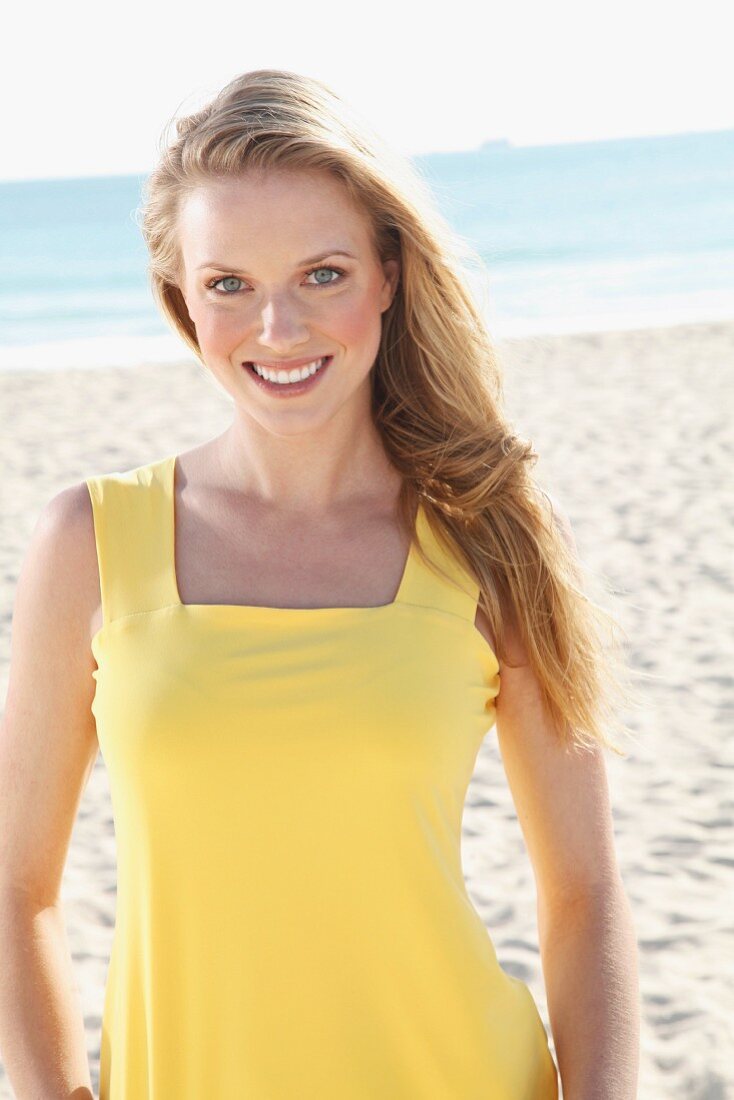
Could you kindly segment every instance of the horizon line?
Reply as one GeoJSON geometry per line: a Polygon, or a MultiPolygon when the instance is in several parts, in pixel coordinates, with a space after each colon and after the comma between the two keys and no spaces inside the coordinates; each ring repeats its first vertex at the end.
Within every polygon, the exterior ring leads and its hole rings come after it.
{"type": "MultiPolygon", "coordinates": [[[[519,141],[506,137],[487,138],[475,146],[463,148],[434,149],[403,153],[411,160],[442,156],[462,155],[468,153],[479,153],[488,148],[495,147],[512,151],[530,149],[562,147],[570,145],[609,144],[624,142],[706,135],[734,133],[734,126],[623,135],[609,137],[591,138],[587,136],[535,141],[529,140],[519,141]]],[[[115,179],[147,175],[154,169],[152,165],[146,169],[117,172],[89,173],[66,175],[49,175],[14,177],[0,177],[0,184],[47,182],[67,182],[86,179],[115,179]]]]}

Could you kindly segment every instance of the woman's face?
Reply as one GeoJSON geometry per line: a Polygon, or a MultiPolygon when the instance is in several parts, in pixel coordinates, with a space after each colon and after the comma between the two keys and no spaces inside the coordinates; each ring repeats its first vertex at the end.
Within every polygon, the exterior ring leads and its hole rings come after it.
{"type": "Polygon", "coordinates": [[[382,314],[391,303],[400,273],[397,259],[381,264],[373,246],[369,221],[353,204],[338,180],[323,172],[282,171],[250,172],[235,180],[212,181],[187,197],[180,210],[179,231],[184,272],[181,287],[205,363],[234,401],[236,407],[270,430],[286,434],[315,428],[343,410],[370,411],[369,375],[379,350],[382,314]],[[262,384],[250,364],[287,370],[331,356],[307,385],[262,384]]]}

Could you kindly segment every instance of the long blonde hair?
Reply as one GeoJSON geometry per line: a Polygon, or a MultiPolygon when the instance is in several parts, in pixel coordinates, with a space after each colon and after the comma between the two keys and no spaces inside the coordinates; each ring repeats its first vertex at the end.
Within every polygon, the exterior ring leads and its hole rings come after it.
{"type": "Polygon", "coordinates": [[[498,660],[509,665],[508,628],[520,642],[540,684],[553,723],[564,744],[578,748],[602,745],[622,756],[626,755],[607,735],[612,730],[632,734],[620,717],[620,706],[631,698],[615,633],[619,623],[583,591],[581,568],[531,471],[538,457],[531,444],[515,434],[503,411],[502,377],[495,352],[467,281],[466,266],[482,267],[476,252],[445,221],[428,186],[408,160],[389,147],[328,86],[316,79],[285,71],[259,69],[234,78],[202,109],[175,121],[176,139],[164,137],[158,165],[144,183],[140,226],[150,255],[149,270],[153,295],[166,318],[203,364],[197,336],[180,289],[182,270],[176,221],[183,197],[212,179],[235,177],[252,168],[320,170],[337,177],[370,220],[379,259],[399,258],[402,271],[396,295],[383,317],[380,349],[371,375],[373,416],[391,461],[403,476],[399,512],[410,528],[419,496],[432,529],[469,568],[480,586],[480,603],[491,624],[498,660]],[[598,626],[612,626],[606,641],[598,626]]]}

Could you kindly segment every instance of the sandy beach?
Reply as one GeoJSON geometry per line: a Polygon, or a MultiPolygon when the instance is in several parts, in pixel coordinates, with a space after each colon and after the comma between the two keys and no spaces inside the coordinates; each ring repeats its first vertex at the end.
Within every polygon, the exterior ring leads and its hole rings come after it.
{"type": "MultiPolygon", "coordinates": [[[[535,470],[542,484],[564,504],[573,525],[581,557],[629,638],[628,661],[649,677],[637,689],[645,705],[626,717],[638,736],[623,759],[607,754],[620,868],[632,905],[639,943],[643,1023],[639,1096],[645,1100],[723,1100],[734,1095],[731,1053],[734,1042],[733,886],[734,778],[734,637],[725,625],[734,622],[734,510],[732,494],[734,320],[636,331],[507,340],[496,344],[504,368],[507,405],[518,433],[532,441],[541,458],[535,470]]],[[[13,596],[20,565],[39,512],[50,496],[90,475],[124,469],[194,446],[225,429],[231,417],[229,400],[182,347],[181,364],[128,368],[0,373],[0,455],[3,470],[0,550],[0,706],[7,690],[13,596]]],[[[502,967],[528,982],[549,1031],[537,935],[534,880],[492,731],[482,745],[467,800],[464,822],[463,861],[469,892],[492,937],[502,967]]],[[[99,1049],[104,986],[115,918],[115,836],[104,761],[100,753],[83,797],[65,868],[63,898],[95,1093],[98,1087],[99,1049]]],[[[0,1063],[0,1098],[13,1096],[0,1063]]]]}

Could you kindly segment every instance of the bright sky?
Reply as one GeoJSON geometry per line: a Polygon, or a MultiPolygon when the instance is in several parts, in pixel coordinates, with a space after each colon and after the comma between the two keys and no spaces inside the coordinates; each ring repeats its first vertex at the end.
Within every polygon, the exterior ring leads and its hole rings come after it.
{"type": "Polygon", "coordinates": [[[407,154],[475,148],[488,139],[505,138],[519,145],[734,128],[734,102],[730,36],[725,30],[726,0],[696,0],[695,5],[656,0],[616,0],[602,4],[581,0],[508,0],[494,8],[482,0],[339,0],[244,0],[194,4],[187,0],[123,0],[115,5],[79,0],[41,6],[27,1],[13,4],[4,16],[6,46],[0,73],[0,179],[145,173],[155,164],[157,144],[168,119],[199,107],[236,74],[256,68],[282,68],[321,78],[361,113],[394,145],[407,154]]]}

